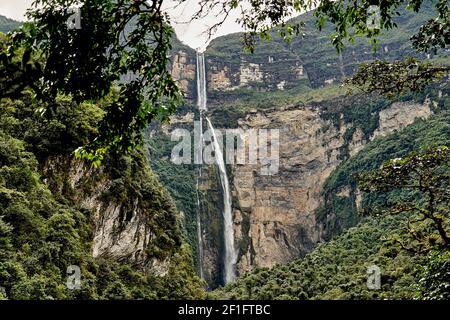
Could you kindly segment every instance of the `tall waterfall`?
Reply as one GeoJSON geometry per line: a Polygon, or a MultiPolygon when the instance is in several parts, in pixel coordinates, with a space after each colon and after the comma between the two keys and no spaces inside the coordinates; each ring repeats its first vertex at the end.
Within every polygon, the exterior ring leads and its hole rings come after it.
{"type": "MultiPolygon", "coordinates": [[[[227,174],[222,151],[213,126],[209,118],[205,116],[207,124],[212,136],[212,141],[216,164],[217,164],[220,178],[223,196],[223,218],[224,250],[223,258],[224,264],[224,281],[227,283],[234,280],[235,276],[235,267],[237,256],[234,245],[234,234],[232,216],[232,201],[229,182],[227,174]]],[[[197,84],[198,102],[197,102],[200,112],[200,124],[204,113],[207,109],[206,104],[207,100],[206,83],[205,60],[203,53],[197,52],[197,84]]],[[[203,138],[199,141],[203,142],[203,138]]]]}
{"type": "Polygon", "coordinates": [[[196,191],[197,197],[197,226],[198,248],[198,259],[199,271],[199,275],[203,280],[204,278],[203,265],[203,241],[202,230],[200,214],[201,210],[199,193],[199,183],[201,176],[202,172],[200,166],[199,171],[199,173],[197,179],[197,193],[196,191]]]}
{"type": "Polygon", "coordinates": [[[197,91],[198,99],[197,104],[199,108],[200,112],[205,111],[206,111],[207,96],[206,89],[206,79],[205,62],[204,53],[198,52],[197,53],[197,91]]]}
{"type": "Polygon", "coordinates": [[[223,219],[224,231],[223,229],[224,237],[224,276],[225,284],[235,279],[236,254],[234,246],[234,234],[232,216],[232,201],[230,191],[230,187],[222,152],[213,127],[209,119],[206,116],[206,120],[213,139],[213,149],[215,153],[215,160],[218,166],[223,194],[223,219]]]}

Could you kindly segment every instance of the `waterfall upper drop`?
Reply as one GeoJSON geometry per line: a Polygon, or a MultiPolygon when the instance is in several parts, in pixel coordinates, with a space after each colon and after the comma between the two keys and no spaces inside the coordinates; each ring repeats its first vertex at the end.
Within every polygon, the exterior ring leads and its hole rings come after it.
{"type": "MultiPolygon", "coordinates": [[[[214,158],[219,170],[218,169],[222,189],[223,199],[223,223],[224,245],[224,253],[223,257],[224,267],[224,282],[227,283],[235,279],[235,267],[237,259],[237,256],[234,244],[234,234],[232,214],[232,201],[229,182],[227,174],[222,151],[213,126],[209,118],[205,116],[207,124],[212,136],[212,144],[215,155],[214,158]]],[[[198,100],[197,104],[200,111],[200,120],[201,122],[205,111],[207,110],[206,71],[204,53],[197,52],[197,86],[198,100]]],[[[203,245],[201,241],[201,231],[200,233],[199,244],[203,245]]],[[[200,141],[203,143],[203,136],[200,141]]]]}
{"type": "Polygon", "coordinates": [[[207,96],[206,89],[206,77],[205,62],[204,53],[200,52],[197,52],[197,89],[198,99],[197,104],[199,108],[200,111],[206,111],[207,96]]]}

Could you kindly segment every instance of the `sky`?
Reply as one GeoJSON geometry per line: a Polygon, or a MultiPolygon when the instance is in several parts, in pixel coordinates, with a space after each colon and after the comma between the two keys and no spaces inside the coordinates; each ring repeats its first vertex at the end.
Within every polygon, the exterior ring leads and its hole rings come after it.
{"type": "MultiPolygon", "coordinates": [[[[172,24],[176,31],[178,38],[187,45],[195,49],[200,48],[201,50],[205,49],[208,41],[208,37],[205,33],[209,26],[213,25],[219,18],[212,12],[206,17],[200,20],[190,21],[192,16],[198,9],[198,0],[188,0],[181,4],[173,0],[166,0],[164,4],[165,10],[170,14],[172,24]]],[[[30,7],[33,0],[0,0],[0,14],[12,19],[23,21],[25,18],[25,12],[30,7]]],[[[231,33],[243,31],[239,24],[235,22],[239,12],[234,12],[214,35],[213,38],[231,33]]]]}

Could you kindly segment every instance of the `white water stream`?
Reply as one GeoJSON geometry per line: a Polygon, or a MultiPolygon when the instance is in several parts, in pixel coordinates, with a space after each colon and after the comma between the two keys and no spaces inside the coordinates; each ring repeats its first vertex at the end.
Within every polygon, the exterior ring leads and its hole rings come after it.
{"type": "MultiPolygon", "coordinates": [[[[209,118],[205,116],[207,124],[212,136],[212,142],[215,155],[215,160],[219,170],[219,175],[222,189],[223,199],[223,210],[222,214],[223,218],[224,250],[223,258],[224,266],[224,281],[227,283],[235,279],[235,267],[237,256],[234,245],[234,235],[232,215],[232,201],[229,182],[227,174],[222,151],[213,126],[209,118]]],[[[197,86],[198,100],[197,104],[200,111],[200,124],[202,123],[202,118],[207,108],[206,104],[207,100],[206,83],[205,60],[203,53],[197,53],[197,86]]],[[[199,251],[200,259],[203,259],[203,242],[201,234],[201,226],[200,217],[198,213],[197,218],[197,222],[199,231],[199,251]]],[[[200,141],[203,143],[203,136],[202,133],[200,141]]],[[[203,272],[202,267],[200,267],[201,274],[203,272]]],[[[202,260],[200,260],[200,265],[202,265],[202,260]]],[[[201,125],[200,125],[201,131],[203,130],[201,125]]],[[[197,199],[199,205],[199,199],[197,199]]]]}

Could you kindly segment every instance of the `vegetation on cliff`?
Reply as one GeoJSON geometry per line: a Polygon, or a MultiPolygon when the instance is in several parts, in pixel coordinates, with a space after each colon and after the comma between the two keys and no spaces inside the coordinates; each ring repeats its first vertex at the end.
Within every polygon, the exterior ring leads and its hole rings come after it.
{"type": "MultiPolygon", "coordinates": [[[[323,222],[325,227],[324,233],[325,239],[329,239],[343,230],[356,224],[358,220],[358,215],[357,198],[358,188],[357,181],[354,176],[355,173],[374,170],[380,167],[384,161],[391,159],[400,158],[418,149],[429,146],[450,145],[450,117],[448,111],[442,108],[442,111],[427,120],[418,120],[413,124],[403,129],[384,137],[377,138],[367,144],[363,150],[354,156],[341,163],[325,182],[323,194],[325,203],[322,208],[317,211],[318,220],[323,222]],[[338,195],[340,190],[349,190],[349,197],[343,197],[338,195]],[[329,216],[335,216],[331,220],[329,216]]],[[[373,196],[370,194],[364,194],[361,201],[359,210],[363,210],[368,209],[368,204],[373,203],[373,196]]],[[[447,108],[449,103],[444,103],[447,108]]]]}
{"type": "Polygon", "coordinates": [[[232,299],[367,299],[390,299],[439,298],[448,299],[449,259],[448,251],[443,253],[433,252],[428,256],[418,255],[406,252],[398,246],[387,245],[383,242],[384,238],[398,233],[398,226],[406,222],[405,216],[386,216],[382,218],[369,218],[356,227],[351,228],[330,242],[322,244],[303,258],[285,265],[277,265],[270,269],[266,268],[259,268],[241,277],[237,281],[209,294],[209,298],[232,299]],[[370,290],[367,285],[367,270],[372,265],[377,265],[381,270],[381,290],[370,290]],[[428,290],[433,287],[435,291],[428,290]]]}
{"type": "Polygon", "coordinates": [[[210,294],[210,298],[244,299],[450,299],[448,290],[450,271],[447,238],[440,239],[441,230],[449,231],[449,201],[448,156],[437,160],[436,171],[431,165],[434,153],[426,151],[422,154],[406,156],[421,146],[433,146],[450,145],[450,117],[443,104],[441,112],[427,120],[419,120],[407,127],[384,137],[380,137],[370,142],[356,155],[343,162],[331,175],[325,185],[325,194],[328,200],[318,214],[319,221],[323,222],[328,242],[323,243],[306,256],[286,265],[277,265],[272,268],[258,268],[225,287],[210,294]],[[432,215],[428,211],[430,198],[408,190],[413,184],[408,181],[408,175],[420,177],[419,170],[427,180],[418,178],[426,188],[426,181],[437,184],[439,204],[432,204],[440,211],[432,215]],[[367,270],[372,264],[381,268],[381,290],[371,290],[367,285],[367,270]],[[381,171],[368,176],[361,188],[365,191],[358,201],[356,194],[359,181],[354,174],[378,169],[384,161],[397,158],[405,158],[387,163],[381,171]],[[385,183],[383,178],[388,167],[395,171],[404,163],[417,163],[408,159],[420,159],[416,167],[408,168],[385,183]],[[348,196],[338,195],[339,191],[346,188],[351,190],[348,196]],[[435,214],[442,223],[441,227],[431,221],[435,214]],[[398,185],[392,181],[400,181],[398,185]]]}
{"type": "MultiPolygon", "coordinates": [[[[153,139],[147,146],[153,167],[169,190],[171,197],[149,168],[142,147],[142,132],[153,119],[167,120],[179,100],[179,90],[167,68],[173,30],[156,0],[153,6],[143,1],[87,1],[81,9],[85,25],[81,32],[67,26],[68,11],[63,6],[71,1],[39,0],[30,17],[34,19],[13,36],[0,36],[0,120],[0,299],[187,299],[205,297],[204,284],[193,272],[190,244],[195,248],[195,168],[191,166],[173,167],[163,161],[172,145],[163,139],[153,139]],[[102,204],[117,206],[122,221],[128,221],[137,205],[145,215],[144,221],[151,230],[143,265],[133,260],[134,252],[118,257],[107,253],[93,258],[95,211],[82,200],[99,191],[102,204]],[[76,187],[72,184],[73,153],[94,166],[76,187]],[[80,266],[82,277],[81,289],[72,290],[66,285],[67,266],[80,266]],[[175,203],[185,214],[183,227],[175,203]],[[96,189],[103,181],[106,185],[100,191],[96,189]]],[[[328,179],[324,190],[325,204],[316,217],[325,227],[324,238],[329,241],[297,261],[269,269],[259,268],[223,288],[209,294],[209,298],[250,299],[448,299],[449,258],[448,251],[448,158],[429,158],[430,153],[409,154],[420,146],[449,145],[448,87],[413,97],[421,102],[445,94],[433,108],[440,111],[431,120],[420,121],[393,135],[375,140],[353,158],[345,144],[341,151],[342,164],[328,179]],[[403,190],[410,186],[390,184],[394,189],[378,184],[378,177],[397,183],[417,170],[421,189],[425,180],[426,195],[403,190]],[[376,169],[386,160],[406,156],[404,160],[393,160],[371,175],[361,189],[366,192],[359,202],[357,183],[351,174],[376,169]],[[378,265],[382,271],[382,289],[373,291],[367,285],[367,267],[378,265]],[[387,210],[379,217],[357,216],[358,212],[377,214],[374,204],[387,210]],[[405,203],[413,204],[413,210],[395,211],[390,202],[395,202],[405,209],[405,203]],[[349,196],[338,196],[338,190],[349,189],[349,196]],[[440,196],[439,208],[434,207],[436,194],[440,196]],[[399,164],[409,171],[397,172],[399,164]],[[417,242],[405,242],[412,235],[417,242]],[[436,187],[440,192],[429,192],[436,187]]],[[[307,81],[303,75],[297,85],[269,96],[242,88],[226,96],[242,99],[230,109],[213,111],[213,119],[228,126],[236,126],[238,119],[255,108],[263,111],[328,101],[345,103],[341,108],[323,108],[322,117],[336,127],[343,121],[351,125],[343,137],[348,143],[358,127],[367,140],[378,126],[379,112],[390,104],[381,96],[369,101],[359,95],[343,99],[339,87],[317,88],[351,74],[360,62],[379,56],[390,59],[410,53],[423,58],[425,53],[448,44],[448,5],[445,0],[436,1],[432,15],[427,1],[409,1],[410,7],[417,12],[422,4],[427,11],[408,20],[422,25],[413,38],[413,47],[403,47],[404,33],[412,25],[404,23],[381,53],[365,53],[367,48],[356,41],[359,55],[343,47],[343,40],[354,42],[357,35],[367,36],[375,45],[381,30],[397,27],[393,17],[404,1],[381,3],[381,28],[370,29],[367,25],[367,9],[371,1],[362,1],[365,10],[357,9],[356,1],[322,1],[315,12],[307,15],[310,31],[324,28],[325,18],[334,26],[332,43],[339,51],[331,53],[328,38],[312,34],[304,39],[291,37],[301,28],[278,29],[279,37],[272,47],[267,46],[258,59],[266,59],[275,46],[281,52],[279,61],[302,60],[311,72],[307,81]]],[[[427,89],[425,85],[442,78],[448,70],[446,57],[439,68],[411,59],[400,62],[384,61],[363,65],[349,83],[390,96],[427,89]]],[[[263,6],[241,20],[251,31],[246,43],[252,51],[256,34],[270,39],[271,28],[258,25],[269,17],[272,23],[284,25],[287,7],[272,11],[263,6]]],[[[210,47],[216,58],[225,58],[228,51],[233,51],[230,59],[239,62],[249,56],[232,50],[236,38],[231,37],[222,42],[217,41],[210,47]]],[[[219,236],[220,224],[214,218],[208,226],[219,236]]],[[[306,1],[296,1],[296,10],[305,9],[306,1]]],[[[16,27],[11,21],[1,19],[7,29],[16,27]]],[[[263,90],[264,83],[251,83],[256,90],[263,90]]],[[[213,97],[217,102],[226,95],[215,92],[213,97]]],[[[238,6],[236,1],[229,1],[230,7],[238,6]]]]}
{"type": "Polygon", "coordinates": [[[102,113],[101,106],[86,103],[79,105],[63,95],[57,98],[58,108],[50,119],[41,116],[41,106],[32,100],[30,94],[26,93],[19,100],[2,99],[0,113],[0,280],[2,299],[162,299],[201,298],[203,294],[202,282],[196,276],[191,266],[190,248],[185,243],[180,228],[177,210],[167,193],[151,172],[141,151],[136,151],[129,156],[110,155],[105,162],[106,170],[94,169],[100,173],[88,175],[82,185],[74,189],[68,176],[71,154],[76,146],[85,141],[96,132],[98,121],[102,113]],[[129,201],[138,201],[147,216],[147,222],[155,235],[147,249],[148,258],[169,259],[170,263],[166,274],[160,275],[151,269],[134,265],[131,259],[119,261],[108,256],[93,258],[92,253],[94,216],[92,210],[81,203],[80,199],[95,192],[97,178],[112,182],[101,197],[105,203],[119,203],[127,210],[129,201]],[[81,290],[71,290],[66,286],[67,276],[66,270],[71,264],[81,268],[81,290]],[[63,159],[65,165],[58,168],[54,159],[63,159]]]}
{"type": "Polygon", "coordinates": [[[0,16],[0,32],[5,33],[6,33],[18,28],[21,24],[20,22],[10,19],[1,15],[0,16]]]}

